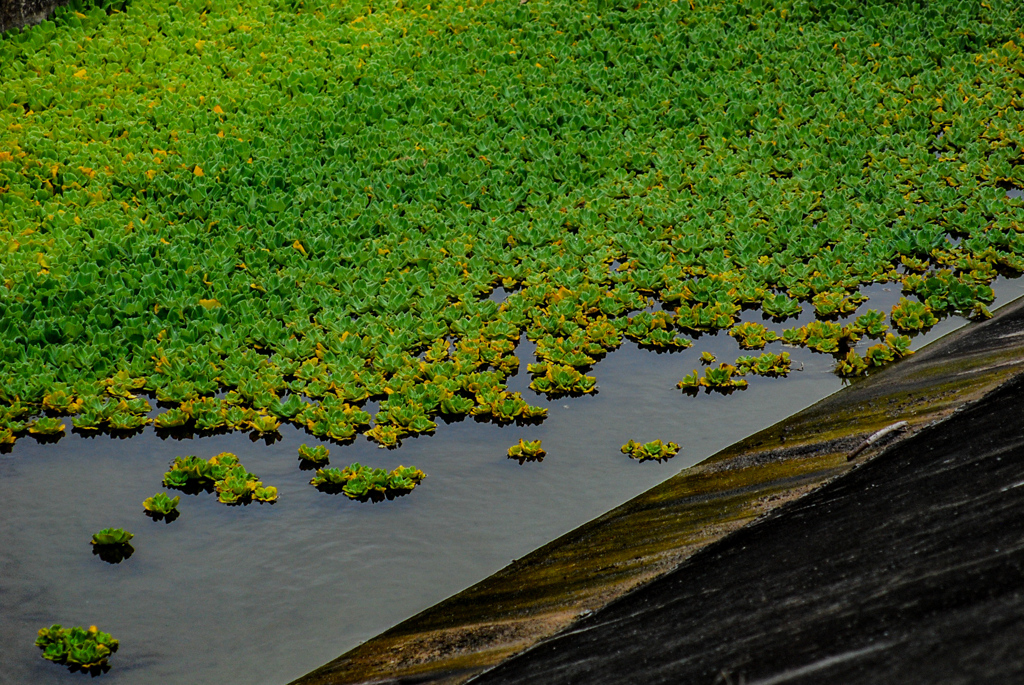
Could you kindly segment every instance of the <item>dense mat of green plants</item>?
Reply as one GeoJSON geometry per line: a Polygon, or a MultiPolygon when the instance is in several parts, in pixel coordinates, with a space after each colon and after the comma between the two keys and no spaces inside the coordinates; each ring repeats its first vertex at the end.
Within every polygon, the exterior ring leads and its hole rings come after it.
{"type": "Polygon", "coordinates": [[[777,0],[405,2],[258,0],[246,3],[138,0],[119,12],[67,10],[56,21],[0,39],[0,442],[12,442],[39,413],[72,414],[79,430],[130,429],[148,421],[141,392],[170,408],[158,427],[275,430],[278,421],[293,422],[324,438],[346,440],[363,431],[386,446],[434,427],[438,414],[490,416],[502,422],[540,419],[544,413],[504,387],[521,333],[538,342],[534,389],[552,395],[594,391],[589,366],[627,337],[654,348],[683,348],[702,332],[730,329],[744,350],[777,339],[836,356],[843,374],[902,355],[907,339],[886,333],[886,311],[843,326],[833,319],[857,308],[863,284],[901,280],[907,297],[887,318],[898,330],[916,331],[953,312],[985,317],[996,273],[1024,270],[1024,205],[1005,191],[1022,185],[1022,5],[1008,0],[777,0]],[[819,315],[809,327],[734,327],[742,307],[758,308],[780,322],[801,312],[801,302],[819,315]],[[851,348],[865,334],[884,339],[867,362],[851,348]],[[374,420],[357,406],[369,397],[385,397],[374,420]],[[485,298],[499,284],[513,293],[500,305],[485,298]],[[673,309],[646,312],[651,297],[673,309]]]}

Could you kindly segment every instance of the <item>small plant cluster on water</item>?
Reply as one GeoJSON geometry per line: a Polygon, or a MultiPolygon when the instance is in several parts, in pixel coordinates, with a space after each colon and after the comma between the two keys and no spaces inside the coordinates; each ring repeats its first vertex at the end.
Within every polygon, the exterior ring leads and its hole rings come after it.
{"type": "Polygon", "coordinates": [[[310,483],[324,492],[342,492],[350,498],[362,501],[370,500],[377,501],[386,498],[391,498],[409,493],[426,477],[423,472],[413,467],[400,466],[389,472],[379,468],[373,468],[356,463],[342,469],[330,468],[318,469],[310,483]]]}
{"type": "MultiPolygon", "coordinates": [[[[838,0],[823,8],[812,2],[578,2],[441,4],[417,0],[333,3],[307,0],[299,11],[273,0],[213,5],[201,0],[162,4],[139,0],[117,14],[86,7],[0,39],[0,249],[5,277],[0,292],[0,448],[27,434],[55,440],[71,422],[76,431],[136,431],[151,421],[149,399],[161,404],[157,429],[270,433],[286,422],[336,442],[364,434],[386,447],[435,428],[437,417],[475,414],[499,421],[536,421],[544,414],[506,386],[520,362],[513,352],[523,335],[537,344],[531,387],[548,396],[595,392],[593,364],[627,338],[649,348],[683,349],[698,335],[728,330],[742,350],[759,350],[775,339],[837,357],[840,373],[855,374],[861,366],[849,354],[858,332],[834,320],[855,311],[870,283],[899,283],[906,298],[870,330],[923,331],[947,314],[987,317],[994,277],[1024,271],[1024,203],[1005,189],[1024,187],[1020,93],[1024,12],[1021,2],[838,0]],[[760,310],[776,324],[811,310],[817,320],[794,330],[738,320],[743,309],[760,310]],[[384,400],[375,418],[359,407],[370,398],[384,400]],[[500,284],[508,295],[499,303],[486,298],[500,284]]],[[[689,385],[729,391],[745,382],[719,366],[689,385]]],[[[888,345],[869,352],[869,366],[900,356],[888,345]]]]}
{"type": "Polygon", "coordinates": [[[123,529],[117,528],[107,528],[94,533],[90,541],[93,547],[93,554],[100,557],[104,561],[111,564],[118,564],[132,556],[134,549],[129,543],[134,534],[123,529]]]}
{"type": "Polygon", "coordinates": [[[157,494],[144,500],[143,505],[145,512],[155,520],[165,519],[169,522],[175,519],[179,514],[177,506],[180,501],[180,496],[171,497],[164,493],[157,493],[157,494]]]}
{"type": "Polygon", "coordinates": [[[220,502],[231,505],[244,504],[253,501],[272,503],[278,499],[277,487],[263,485],[256,475],[248,472],[234,454],[225,452],[205,460],[195,456],[176,457],[172,464],[171,470],[165,473],[163,481],[165,486],[183,490],[197,492],[201,490],[216,491],[220,502]]]}
{"type": "Polygon", "coordinates": [[[626,444],[621,447],[621,453],[629,455],[632,459],[636,459],[641,462],[649,460],[653,460],[660,461],[668,459],[676,455],[680,451],[680,446],[673,442],[664,443],[660,440],[656,440],[644,443],[637,442],[633,440],[629,440],[626,444]]]}
{"type": "Polygon", "coordinates": [[[541,446],[542,440],[529,441],[520,439],[518,443],[509,447],[507,454],[508,458],[518,460],[520,464],[530,461],[542,461],[547,452],[541,446]]]}
{"type": "Polygon", "coordinates": [[[126,545],[135,535],[123,529],[115,528],[107,528],[99,531],[92,536],[91,543],[96,546],[107,545],[126,545]]]}
{"type": "Polygon", "coordinates": [[[316,445],[312,447],[303,444],[298,447],[299,460],[320,466],[326,466],[329,462],[329,448],[325,445],[316,445]]]}
{"type": "Polygon", "coordinates": [[[109,656],[118,650],[119,642],[109,634],[99,630],[96,626],[91,626],[87,629],[81,627],[63,628],[59,623],[47,628],[39,629],[35,645],[43,650],[43,658],[61,664],[66,664],[74,670],[90,671],[96,674],[107,668],[109,656]]]}

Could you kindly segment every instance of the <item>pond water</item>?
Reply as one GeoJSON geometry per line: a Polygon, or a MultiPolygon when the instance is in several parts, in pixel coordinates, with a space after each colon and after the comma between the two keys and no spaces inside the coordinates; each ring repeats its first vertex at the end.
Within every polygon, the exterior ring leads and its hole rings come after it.
{"type": "MultiPolygon", "coordinates": [[[[841,388],[842,381],[831,373],[833,358],[790,348],[796,370],[787,380],[749,377],[750,389],[730,395],[683,396],[674,384],[698,365],[699,350],[708,349],[727,362],[741,354],[731,337],[705,336],[689,350],[668,355],[642,350],[629,341],[594,367],[600,392],[593,396],[549,401],[529,391],[525,367],[533,346],[524,340],[518,351],[524,367],[510,386],[550,411],[541,425],[502,427],[469,419],[439,428],[436,435],[407,440],[399,450],[382,450],[363,438],[346,447],[331,446],[331,465],[344,466],[354,461],[375,466],[415,465],[428,473],[425,482],[408,496],[379,503],[360,503],[314,490],[308,483],[312,473],[298,469],[297,446],[316,440],[295,428],[283,427],[280,441],[269,445],[240,433],[186,440],[160,439],[151,428],[131,439],[69,435],[48,446],[23,437],[0,464],[0,683],[64,683],[84,677],[43,660],[33,643],[37,629],[55,623],[99,626],[122,641],[105,683],[281,684],[301,675],[360,642],[494,572],[502,566],[734,442],[841,388]],[[281,491],[278,504],[224,507],[212,495],[182,496],[181,517],[172,523],[155,522],[143,516],[141,500],[163,490],[161,477],[173,457],[192,453],[207,458],[221,451],[235,451],[247,468],[281,491]],[[104,526],[133,530],[135,554],[118,565],[107,564],[91,553],[90,535],[104,526]],[[639,464],[617,449],[630,438],[672,440],[683,446],[679,456],[667,462],[639,464]],[[506,449],[520,438],[541,439],[548,454],[542,462],[521,464],[505,457],[506,449]]],[[[887,311],[900,295],[898,285],[867,288],[868,306],[887,311]]],[[[1024,279],[996,282],[997,306],[1024,294],[1024,279]]],[[[966,322],[954,316],[915,340],[915,349],[966,322]]],[[[760,313],[746,312],[744,319],[762,321],[760,313]]],[[[811,320],[809,312],[786,327],[811,320]]]]}

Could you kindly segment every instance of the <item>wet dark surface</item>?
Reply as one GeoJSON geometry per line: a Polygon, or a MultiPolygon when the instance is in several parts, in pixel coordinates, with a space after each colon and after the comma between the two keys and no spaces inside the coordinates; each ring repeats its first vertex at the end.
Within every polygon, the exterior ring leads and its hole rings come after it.
{"type": "Polygon", "coordinates": [[[944,683],[1021,682],[1024,677],[1024,424],[1024,382],[1019,378],[964,411],[898,445],[849,474],[696,554],[681,567],[575,624],[572,629],[501,665],[471,682],[484,683],[944,683]]]}

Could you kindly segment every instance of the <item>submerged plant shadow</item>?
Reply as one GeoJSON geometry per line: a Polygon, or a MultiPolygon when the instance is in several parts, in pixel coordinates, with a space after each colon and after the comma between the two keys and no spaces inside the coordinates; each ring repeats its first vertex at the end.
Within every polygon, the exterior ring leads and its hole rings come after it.
{"type": "Polygon", "coordinates": [[[100,559],[110,564],[118,564],[130,558],[134,553],[134,547],[130,544],[126,543],[124,544],[116,544],[94,545],[92,549],[93,554],[100,557],[100,559]]]}
{"type": "Polygon", "coordinates": [[[156,523],[162,521],[168,524],[174,521],[180,516],[180,511],[174,510],[167,514],[153,511],[145,510],[144,514],[156,523]]]}

